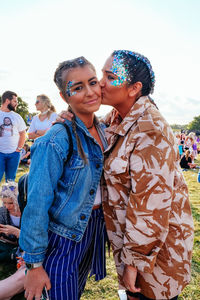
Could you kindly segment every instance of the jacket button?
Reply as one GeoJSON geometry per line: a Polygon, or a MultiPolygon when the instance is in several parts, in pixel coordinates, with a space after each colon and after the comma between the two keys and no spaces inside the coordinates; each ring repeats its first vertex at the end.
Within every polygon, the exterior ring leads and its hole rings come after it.
{"type": "Polygon", "coordinates": [[[86,216],[85,215],[81,215],[80,219],[83,220],[85,220],[86,216]]]}
{"type": "Polygon", "coordinates": [[[76,234],[72,234],[72,238],[75,239],[76,238],[76,234]]]}
{"type": "Polygon", "coordinates": [[[94,190],[92,188],[90,191],[90,195],[93,195],[94,194],[94,190]]]}
{"type": "Polygon", "coordinates": [[[96,164],[96,167],[97,169],[100,168],[100,164],[96,164]]]}

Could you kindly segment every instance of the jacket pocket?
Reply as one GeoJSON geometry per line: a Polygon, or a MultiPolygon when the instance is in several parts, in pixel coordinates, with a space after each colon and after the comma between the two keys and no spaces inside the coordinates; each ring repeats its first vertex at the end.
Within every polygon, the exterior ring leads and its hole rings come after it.
{"type": "Polygon", "coordinates": [[[66,187],[70,185],[74,185],[75,184],[80,173],[83,168],[85,167],[84,164],[83,160],[79,157],[77,156],[73,156],[67,164],[65,165],[63,173],[60,184],[64,187],[66,187]]]}
{"type": "Polygon", "coordinates": [[[115,175],[125,173],[127,169],[128,163],[126,156],[124,159],[122,158],[117,157],[113,159],[111,158],[110,160],[106,161],[104,168],[105,173],[109,175],[115,175]]]}

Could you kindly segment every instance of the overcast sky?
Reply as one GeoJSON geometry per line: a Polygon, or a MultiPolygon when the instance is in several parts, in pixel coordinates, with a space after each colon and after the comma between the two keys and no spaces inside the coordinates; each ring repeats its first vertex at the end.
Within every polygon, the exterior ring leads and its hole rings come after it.
{"type": "MultiPolygon", "coordinates": [[[[160,110],[169,123],[186,124],[196,116],[200,115],[200,58],[200,0],[111,0],[78,0],[74,1],[62,0],[0,0],[0,95],[6,90],[13,90],[25,101],[29,104],[29,108],[31,112],[35,111],[34,103],[38,94],[45,93],[50,97],[58,112],[66,107],[60,97],[57,89],[53,81],[53,74],[58,64],[63,61],[83,55],[96,66],[98,77],[101,78],[101,69],[106,59],[114,49],[124,49],[136,51],[148,57],[152,64],[156,77],[155,93],[152,95],[160,110]]],[[[99,114],[107,112],[110,108],[102,105],[99,114]]]]}

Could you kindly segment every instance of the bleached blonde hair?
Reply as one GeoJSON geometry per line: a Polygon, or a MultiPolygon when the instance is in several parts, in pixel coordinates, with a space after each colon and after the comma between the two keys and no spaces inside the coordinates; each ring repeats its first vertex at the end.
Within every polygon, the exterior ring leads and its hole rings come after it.
{"type": "Polygon", "coordinates": [[[8,181],[8,182],[2,185],[0,193],[0,197],[3,199],[4,198],[10,198],[14,201],[13,202],[16,212],[19,209],[18,200],[17,201],[18,191],[18,186],[16,182],[12,181],[8,181]]]}

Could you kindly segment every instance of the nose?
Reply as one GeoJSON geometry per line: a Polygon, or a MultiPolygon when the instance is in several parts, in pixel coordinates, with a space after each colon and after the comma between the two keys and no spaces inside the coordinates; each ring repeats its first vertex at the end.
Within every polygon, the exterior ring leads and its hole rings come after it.
{"type": "Polygon", "coordinates": [[[94,92],[92,88],[90,88],[92,87],[88,85],[86,88],[86,95],[89,96],[93,95],[94,92]]]}

